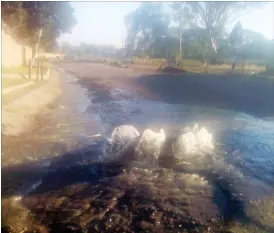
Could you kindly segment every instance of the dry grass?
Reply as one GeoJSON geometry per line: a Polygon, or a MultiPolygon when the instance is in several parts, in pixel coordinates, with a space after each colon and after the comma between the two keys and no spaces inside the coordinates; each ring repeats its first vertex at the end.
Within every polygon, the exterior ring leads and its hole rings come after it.
{"type": "MultiPolygon", "coordinates": [[[[2,74],[28,74],[29,70],[28,66],[19,66],[15,67],[2,67],[2,74]]],[[[47,62],[44,62],[43,66],[43,70],[45,73],[47,69],[50,68],[51,68],[51,64],[47,62]]],[[[32,73],[36,73],[37,71],[37,65],[34,65],[33,69],[32,67],[32,73]]]]}
{"type": "MultiPolygon", "coordinates": [[[[16,67],[2,67],[2,74],[16,74],[18,73],[23,74],[27,74],[28,72],[28,67],[26,66],[20,66],[16,67]]],[[[33,68],[33,72],[36,72],[36,68],[33,68]]]]}
{"type": "MultiPolygon", "coordinates": [[[[189,72],[206,72],[207,70],[205,64],[197,60],[185,59],[182,61],[183,69],[189,72]]],[[[165,59],[156,59],[144,58],[146,59],[133,58],[133,63],[137,65],[145,66],[149,66],[154,67],[151,69],[156,69],[162,64],[165,62],[165,59]]],[[[259,62],[257,62],[248,61],[245,65],[245,71],[246,73],[253,72],[264,72],[267,68],[263,65],[254,64],[259,62]]],[[[226,64],[214,65],[210,65],[209,68],[208,72],[211,73],[223,73],[229,71],[231,71],[231,63],[230,65],[228,61],[226,64]]],[[[240,63],[236,65],[235,71],[238,72],[242,72],[243,68],[243,64],[240,63]]]]}
{"type": "Polygon", "coordinates": [[[42,81],[37,84],[34,84],[25,88],[20,89],[9,94],[2,98],[2,133],[8,135],[17,135],[27,129],[31,124],[32,117],[39,113],[46,106],[54,101],[60,94],[60,90],[58,78],[58,74],[56,72],[51,78],[52,82],[42,81]]]}
{"type": "Polygon", "coordinates": [[[23,84],[28,82],[29,81],[24,79],[10,78],[2,78],[2,89],[8,88],[14,86],[23,84]]]}
{"type": "Polygon", "coordinates": [[[44,82],[39,82],[38,84],[34,83],[26,87],[21,88],[11,92],[3,96],[2,97],[2,104],[3,106],[8,104],[14,101],[15,100],[19,99],[23,96],[40,87],[46,83],[44,82]]]}
{"type": "Polygon", "coordinates": [[[165,62],[165,59],[161,58],[162,59],[158,59],[148,58],[142,59],[134,57],[133,58],[132,60],[134,64],[145,65],[160,65],[165,62]]]}

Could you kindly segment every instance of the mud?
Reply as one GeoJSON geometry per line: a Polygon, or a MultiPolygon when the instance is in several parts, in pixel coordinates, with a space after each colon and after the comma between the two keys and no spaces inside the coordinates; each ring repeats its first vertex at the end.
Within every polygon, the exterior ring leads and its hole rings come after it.
{"type": "MultiPolygon", "coordinates": [[[[122,124],[135,124],[140,132],[146,127],[155,128],[164,125],[169,139],[173,140],[174,135],[178,134],[181,126],[189,121],[186,117],[196,120],[186,109],[175,110],[180,103],[192,105],[199,104],[204,107],[214,107],[237,110],[264,117],[273,117],[273,82],[260,80],[248,81],[240,78],[222,79],[215,77],[182,76],[145,73],[128,69],[110,67],[85,63],[61,64],[66,71],[78,77],[77,83],[83,86],[77,92],[73,87],[69,93],[70,101],[64,101],[64,109],[71,109],[61,114],[57,110],[57,117],[47,134],[54,131],[58,136],[53,141],[68,139],[67,147],[53,159],[48,156],[40,157],[37,162],[31,161],[4,168],[4,174],[4,183],[12,186],[15,191],[24,186],[31,186],[38,177],[41,182],[37,188],[24,193],[16,206],[20,208],[21,216],[28,216],[20,222],[16,220],[17,214],[13,214],[5,204],[4,212],[6,229],[11,232],[159,232],[244,232],[244,225],[258,218],[246,213],[249,208],[257,209],[258,205],[250,206],[250,189],[248,179],[242,177],[241,171],[247,172],[254,188],[262,189],[265,196],[274,192],[266,183],[273,181],[271,166],[271,161],[264,160],[256,162],[267,169],[267,176],[255,171],[253,166],[249,171],[243,164],[244,160],[241,156],[235,158],[236,150],[241,145],[234,142],[230,149],[220,147],[215,160],[210,156],[190,167],[183,165],[176,165],[176,161],[172,160],[169,140],[164,151],[166,157],[161,160],[159,167],[136,167],[134,163],[125,159],[118,163],[101,163],[97,157],[102,153],[103,141],[79,137],[82,133],[86,135],[97,133],[107,134],[116,126],[122,124]],[[76,97],[81,92],[89,97],[90,103],[77,110],[77,107],[87,100],[76,97]],[[226,161],[232,160],[240,163],[244,170],[237,170],[226,161]],[[60,132],[53,130],[59,121],[66,125],[60,132]],[[254,177],[260,180],[260,184],[253,182],[254,177]],[[50,165],[40,168],[49,161],[50,165]],[[166,108],[165,103],[173,105],[166,108]],[[240,230],[235,228],[238,222],[240,230]],[[254,91],[258,93],[255,100],[254,91]],[[223,159],[226,152],[230,154],[223,159]],[[89,122],[96,122],[96,126],[93,125],[89,122]],[[66,108],[70,105],[76,108],[66,108]],[[69,133],[64,132],[69,128],[69,133]],[[67,139],[64,135],[70,135],[67,139]]],[[[272,232],[271,217],[257,220],[252,226],[263,232],[272,232]]],[[[261,144],[255,153],[269,156],[273,146],[261,144]]],[[[16,193],[5,189],[1,199],[10,200],[16,193]]],[[[209,116],[197,111],[203,117],[207,117],[213,126],[220,126],[209,116]]],[[[274,216],[273,209],[259,212],[267,216],[274,216]]],[[[38,157],[40,149],[37,149],[33,157],[38,157]]],[[[258,192],[254,192],[253,198],[258,199],[258,192]]],[[[130,158],[131,151],[127,151],[126,158],[130,158]]],[[[18,157],[23,153],[14,150],[18,157]]],[[[11,140],[7,148],[15,141],[11,140]]],[[[43,144],[44,151],[48,144],[43,144]]],[[[25,144],[33,142],[25,140],[25,144]]],[[[226,140],[227,145],[232,141],[226,140]]],[[[71,83],[72,88],[76,83],[71,83]]],[[[63,90],[71,89],[67,87],[63,90]]]]}

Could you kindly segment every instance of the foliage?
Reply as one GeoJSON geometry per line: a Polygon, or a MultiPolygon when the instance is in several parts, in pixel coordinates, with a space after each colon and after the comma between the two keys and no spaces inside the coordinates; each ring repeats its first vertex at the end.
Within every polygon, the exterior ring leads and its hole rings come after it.
{"type": "Polygon", "coordinates": [[[125,21],[128,30],[127,45],[125,54],[129,56],[160,58],[174,57],[178,60],[179,51],[180,19],[182,19],[182,43],[184,58],[189,59],[195,59],[204,63],[208,61],[212,64],[222,64],[226,60],[231,60],[236,54],[237,47],[237,55],[240,59],[249,60],[265,60],[272,56],[273,46],[273,42],[264,38],[264,36],[254,31],[242,28],[241,24],[239,21],[229,35],[226,31],[226,25],[234,20],[240,15],[250,10],[256,6],[261,6],[266,3],[252,2],[174,2],[169,4],[171,11],[171,17],[167,18],[161,7],[161,3],[142,3],[140,7],[126,16],[125,21]],[[213,50],[212,45],[211,38],[215,38],[217,45],[217,53],[213,50]]]}
{"type": "Polygon", "coordinates": [[[274,75],[274,58],[271,59],[267,61],[266,70],[268,73],[274,75]]]}
{"type": "Polygon", "coordinates": [[[1,6],[2,19],[11,29],[13,34],[18,38],[22,40],[31,45],[37,42],[39,29],[42,28],[43,32],[41,39],[41,45],[45,48],[49,48],[55,45],[55,40],[59,37],[61,33],[65,33],[69,32],[72,27],[77,23],[73,15],[73,9],[68,2],[48,2],[36,1],[12,2],[8,1],[1,3],[2,7],[1,6]]]}
{"type": "Polygon", "coordinates": [[[223,33],[226,25],[230,22],[234,21],[239,15],[253,7],[259,6],[263,4],[261,3],[243,2],[239,1],[233,2],[188,2],[188,5],[192,14],[195,16],[196,26],[206,29],[208,36],[212,37],[217,38],[223,33]]]}
{"type": "Polygon", "coordinates": [[[242,26],[240,22],[238,22],[232,30],[230,34],[229,35],[229,41],[233,48],[234,47],[235,49],[242,45],[243,41],[243,30],[242,26]]]}
{"type": "Polygon", "coordinates": [[[163,36],[166,36],[168,31],[168,19],[166,15],[162,11],[161,3],[155,2],[142,2],[139,7],[135,11],[128,14],[125,18],[125,23],[127,27],[128,31],[127,36],[127,41],[126,45],[129,50],[140,49],[148,49],[153,42],[163,36]]]}
{"type": "Polygon", "coordinates": [[[115,46],[109,45],[95,45],[91,44],[83,43],[77,46],[73,46],[69,44],[65,43],[60,46],[60,52],[61,52],[68,56],[76,56],[82,59],[86,58],[89,59],[97,57],[104,58],[110,57],[114,57],[115,56],[117,52],[122,52],[119,56],[123,56],[123,53],[122,51],[118,51],[116,47],[115,49],[115,46]]]}

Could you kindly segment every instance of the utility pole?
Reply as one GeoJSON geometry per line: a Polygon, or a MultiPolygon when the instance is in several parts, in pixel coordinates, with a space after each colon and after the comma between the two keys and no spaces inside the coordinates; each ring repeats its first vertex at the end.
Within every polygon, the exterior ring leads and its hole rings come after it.
{"type": "Polygon", "coordinates": [[[182,2],[180,2],[180,12],[179,10],[180,14],[179,12],[180,16],[180,23],[179,28],[180,26],[179,31],[180,29],[179,42],[179,52],[180,50],[179,59],[179,68],[181,68],[182,51],[182,2]]]}
{"type": "Polygon", "coordinates": [[[123,29],[123,25],[122,27],[122,50],[124,47],[124,38],[123,29]]]}
{"type": "MultiPolygon", "coordinates": [[[[273,26],[272,31],[273,29],[272,34],[272,39],[274,44],[274,1],[272,2],[273,6],[273,26]]],[[[274,53],[274,47],[273,49],[273,55],[274,53]]]]}

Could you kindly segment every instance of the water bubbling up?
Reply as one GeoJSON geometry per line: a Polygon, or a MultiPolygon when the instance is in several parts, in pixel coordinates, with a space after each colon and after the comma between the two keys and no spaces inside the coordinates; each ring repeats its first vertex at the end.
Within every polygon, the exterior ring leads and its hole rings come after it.
{"type": "Polygon", "coordinates": [[[213,139],[211,134],[203,127],[199,128],[198,124],[195,124],[195,125],[192,130],[188,127],[184,129],[185,132],[181,135],[180,135],[176,141],[174,147],[173,145],[174,152],[174,156],[179,159],[181,159],[185,156],[197,153],[201,153],[211,151],[214,149],[213,139]]]}
{"type": "MultiPolygon", "coordinates": [[[[115,161],[121,159],[121,155],[129,148],[132,147],[132,153],[134,154],[134,158],[141,164],[146,163],[153,165],[157,164],[160,156],[162,155],[163,150],[163,146],[166,142],[166,135],[164,130],[162,128],[158,133],[150,129],[145,129],[141,136],[140,135],[136,128],[130,125],[122,125],[115,128],[112,133],[110,139],[107,140],[107,145],[104,154],[103,159],[107,158],[115,161]]],[[[193,128],[186,127],[183,134],[178,137],[176,141],[172,144],[173,152],[173,157],[179,160],[184,160],[193,159],[197,155],[203,155],[204,153],[211,152],[214,148],[212,133],[211,135],[204,127],[200,127],[196,123],[193,128]]]]}
{"type": "Polygon", "coordinates": [[[166,140],[166,136],[164,130],[160,128],[160,132],[155,132],[150,129],[146,129],[143,133],[136,149],[137,159],[138,157],[139,162],[149,162],[149,161],[153,164],[154,164],[159,161],[158,160],[162,147],[166,140]]]}

